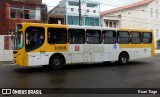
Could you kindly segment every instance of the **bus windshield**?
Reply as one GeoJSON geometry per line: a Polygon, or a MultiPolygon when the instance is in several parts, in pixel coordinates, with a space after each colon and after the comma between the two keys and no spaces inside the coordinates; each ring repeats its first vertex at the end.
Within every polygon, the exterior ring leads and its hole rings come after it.
{"type": "Polygon", "coordinates": [[[28,27],[26,30],[26,36],[25,34],[26,38],[25,37],[26,41],[26,51],[28,51],[28,52],[36,49],[40,47],[40,45],[41,47],[44,42],[45,30],[45,29],[41,27],[28,27]]]}
{"type": "Polygon", "coordinates": [[[23,33],[22,32],[18,32],[15,34],[14,43],[14,50],[17,50],[23,47],[23,33]]]}

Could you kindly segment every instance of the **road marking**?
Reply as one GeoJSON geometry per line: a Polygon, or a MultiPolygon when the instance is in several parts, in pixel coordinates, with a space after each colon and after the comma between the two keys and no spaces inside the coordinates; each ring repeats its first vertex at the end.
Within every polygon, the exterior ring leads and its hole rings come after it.
{"type": "Polygon", "coordinates": [[[138,79],[136,78],[132,78],[134,79],[129,79],[117,82],[119,83],[126,82],[138,79]]]}

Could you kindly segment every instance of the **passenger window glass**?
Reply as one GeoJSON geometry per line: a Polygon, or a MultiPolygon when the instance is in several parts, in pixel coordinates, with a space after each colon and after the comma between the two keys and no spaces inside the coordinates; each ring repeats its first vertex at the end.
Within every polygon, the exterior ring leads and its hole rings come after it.
{"type": "Polygon", "coordinates": [[[152,33],[150,32],[144,32],[143,35],[143,39],[142,40],[144,44],[150,44],[152,41],[152,33]]]}
{"type": "Polygon", "coordinates": [[[83,29],[69,29],[68,31],[70,40],[70,44],[84,44],[85,42],[85,30],[83,29]]]}
{"type": "Polygon", "coordinates": [[[63,28],[48,28],[48,43],[51,44],[66,44],[67,42],[67,29],[63,28]]]}
{"type": "Polygon", "coordinates": [[[134,44],[140,44],[141,42],[141,33],[139,32],[130,32],[131,38],[131,43],[134,44]]]}
{"type": "Polygon", "coordinates": [[[86,36],[88,45],[89,44],[99,44],[100,42],[100,35],[101,31],[99,30],[86,30],[86,36]]]}
{"type": "Polygon", "coordinates": [[[123,44],[128,44],[130,42],[129,39],[129,32],[123,31],[119,31],[118,34],[118,43],[123,44]]]}
{"type": "Polygon", "coordinates": [[[44,42],[45,34],[45,29],[41,27],[28,27],[26,30],[26,35],[25,33],[26,39],[26,51],[31,51],[36,49],[40,47],[40,45],[41,47],[44,42]]]}
{"type": "Polygon", "coordinates": [[[114,31],[105,30],[101,32],[103,33],[104,44],[115,44],[116,42],[116,32],[114,31]]]}

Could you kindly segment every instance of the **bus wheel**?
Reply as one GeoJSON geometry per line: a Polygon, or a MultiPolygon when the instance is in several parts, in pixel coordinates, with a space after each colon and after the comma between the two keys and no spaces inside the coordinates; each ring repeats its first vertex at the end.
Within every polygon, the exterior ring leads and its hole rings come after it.
{"type": "Polygon", "coordinates": [[[129,57],[127,53],[121,53],[119,57],[118,63],[119,62],[121,64],[127,64],[129,60],[129,57]]]}
{"type": "Polygon", "coordinates": [[[59,56],[53,56],[52,58],[51,56],[50,65],[53,69],[61,69],[63,66],[65,62],[64,61],[63,57],[59,56]]]}

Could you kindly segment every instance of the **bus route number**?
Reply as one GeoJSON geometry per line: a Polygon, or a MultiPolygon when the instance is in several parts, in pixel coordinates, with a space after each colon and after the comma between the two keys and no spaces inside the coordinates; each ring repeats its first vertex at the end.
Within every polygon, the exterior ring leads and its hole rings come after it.
{"type": "Polygon", "coordinates": [[[66,50],[66,46],[55,46],[54,50],[66,50]]]}

